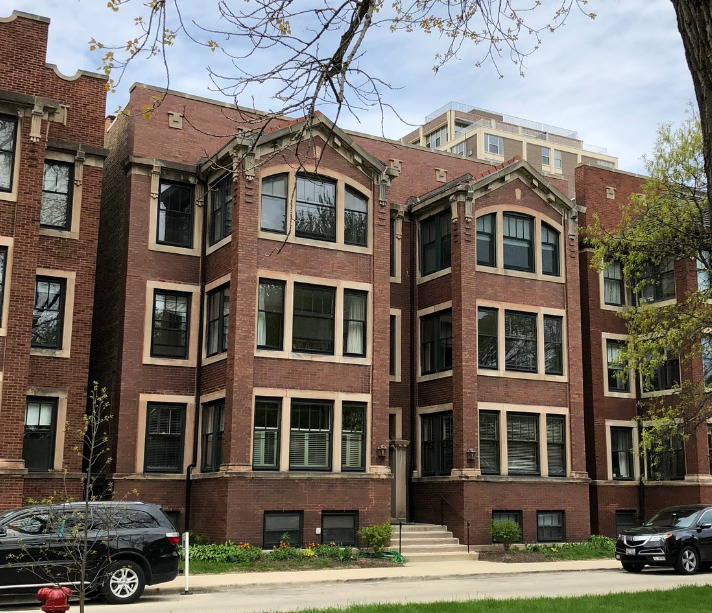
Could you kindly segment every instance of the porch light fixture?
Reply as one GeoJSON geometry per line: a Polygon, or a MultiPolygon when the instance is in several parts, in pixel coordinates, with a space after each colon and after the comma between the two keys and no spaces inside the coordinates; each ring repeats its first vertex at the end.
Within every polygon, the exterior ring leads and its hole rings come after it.
{"type": "Polygon", "coordinates": [[[468,462],[475,462],[477,455],[477,451],[473,448],[468,448],[466,452],[466,457],[468,462]]]}
{"type": "Polygon", "coordinates": [[[384,458],[386,457],[387,449],[386,445],[382,444],[377,447],[377,456],[380,458],[384,458]]]}

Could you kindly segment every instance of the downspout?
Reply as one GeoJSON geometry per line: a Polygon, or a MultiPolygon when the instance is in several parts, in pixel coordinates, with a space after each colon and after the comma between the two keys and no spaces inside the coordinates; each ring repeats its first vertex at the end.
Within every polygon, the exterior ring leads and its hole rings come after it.
{"type": "Polygon", "coordinates": [[[202,205],[196,205],[203,209],[202,218],[200,261],[199,323],[198,332],[197,361],[196,368],[193,430],[192,461],[188,466],[186,470],[184,531],[188,532],[190,527],[191,491],[192,483],[191,478],[192,472],[197,466],[198,440],[199,434],[200,402],[202,382],[202,360],[205,283],[206,257],[207,214],[208,188],[207,182],[199,179],[199,183],[203,186],[203,200],[202,205]]]}
{"type": "MultiPolygon", "coordinates": [[[[636,395],[637,430],[638,434],[638,452],[640,453],[643,448],[642,444],[643,440],[642,437],[643,411],[639,400],[642,396],[642,389],[640,383],[640,378],[636,373],[635,377],[636,395]]],[[[644,477],[645,463],[644,458],[640,458],[644,461],[638,461],[640,476],[638,490],[638,497],[639,517],[641,524],[645,521],[646,514],[645,505],[645,484],[644,477]]]]}

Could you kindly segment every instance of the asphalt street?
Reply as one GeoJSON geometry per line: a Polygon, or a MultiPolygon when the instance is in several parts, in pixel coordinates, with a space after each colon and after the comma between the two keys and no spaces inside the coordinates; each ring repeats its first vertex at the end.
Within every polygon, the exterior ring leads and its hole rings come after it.
{"type": "MultiPolygon", "coordinates": [[[[649,569],[637,576],[618,569],[558,572],[535,572],[519,574],[494,574],[441,578],[399,579],[275,585],[222,586],[203,592],[189,594],[147,593],[136,604],[118,607],[92,601],[86,608],[91,613],[257,613],[269,611],[293,611],[308,608],[344,607],[348,605],[387,602],[424,602],[494,598],[499,599],[545,596],[554,597],[671,588],[682,585],[712,585],[712,573],[708,572],[689,577],[679,577],[669,570],[649,569]]],[[[5,613],[25,613],[39,609],[39,603],[22,605],[4,604],[0,598],[0,612],[5,613]]],[[[74,604],[69,612],[79,609],[74,604]]]]}

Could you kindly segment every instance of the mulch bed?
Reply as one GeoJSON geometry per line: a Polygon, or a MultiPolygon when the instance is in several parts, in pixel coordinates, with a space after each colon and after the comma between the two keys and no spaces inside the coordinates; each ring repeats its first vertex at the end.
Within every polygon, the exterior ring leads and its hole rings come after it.
{"type": "Polygon", "coordinates": [[[529,563],[550,561],[544,553],[538,552],[531,552],[512,550],[508,552],[501,551],[487,551],[479,552],[479,559],[485,561],[509,563],[529,563]]]}

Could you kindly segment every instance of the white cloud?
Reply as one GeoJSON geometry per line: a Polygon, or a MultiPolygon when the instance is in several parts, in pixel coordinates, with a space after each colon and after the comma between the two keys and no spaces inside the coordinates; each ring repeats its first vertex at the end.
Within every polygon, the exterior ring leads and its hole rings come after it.
{"type": "MultiPolygon", "coordinates": [[[[609,154],[620,157],[620,169],[643,173],[640,156],[651,149],[659,123],[682,121],[694,94],[670,0],[590,0],[588,8],[599,15],[594,21],[573,12],[566,26],[545,38],[542,47],[526,61],[526,77],[519,77],[517,68],[503,60],[501,68],[506,77],[500,80],[491,65],[475,69],[473,52],[433,73],[433,60],[441,42],[436,36],[393,34],[385,30],[374,33],[363,64],[371,73],[400,88],[387,93],[386,99],[408,123],[419,124],[425,116],[451,100],[577,131],[585,143],[605,147],[609,154]]],[[[67,75],[79,69],[97,71],[101,55],[89,53],[88,42],[91,38],[121,44],[137,36],[130,4],[114,14],[102,0],[14,0],[14,9],[51,17],[48,59],[67,75]]],[[[172,89],[209,97],[220,97],[207,76],[206,65],[228,75],[233,68],[220,53],[211,53],[184,40],[168,51],[172,89]]],[[[382,124],[377,109],[360,113],[358,120],[343,114],[340,122],[343,127],[399,138],[413,128],[388,111],[382,124]]],[[[162,64],[156,58],[135,62],[116,93],[110,96],[106,108],[110,112],[127,100],[129,84],[137,81],[159,85],[166,83],[162,64]]],[[[188,18],[205,18],[218,12],[213,2],[187,2],[188,18]]],[[[250,92],[258,109],[270,105],[268,94],[257,88],[250,92]]],[[[217,42],[228,45],[224,36],[217,42]]]]}

